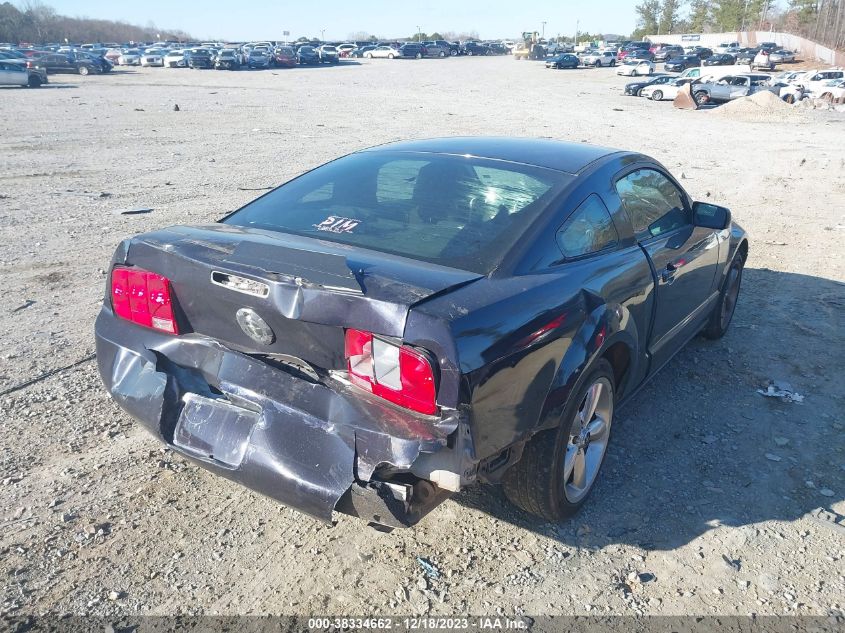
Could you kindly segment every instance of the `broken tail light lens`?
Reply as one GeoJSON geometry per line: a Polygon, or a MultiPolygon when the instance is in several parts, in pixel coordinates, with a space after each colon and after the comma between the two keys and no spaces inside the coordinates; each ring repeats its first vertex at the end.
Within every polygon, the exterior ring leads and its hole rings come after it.
{"type": "Polygon", "coordinates": [[[374,337],[372,333],[348,328],[345,337],[345,354],[350,380],[357,386],[398,405],[411,410],[430,415],[437,412],[434,373],[430,362],[424,355],[408,346],[398,346],[374,337]]]}
{"type": "Polygon", "coordinates": [[[111,299],[114,312],[117,316],[143,326],[173,334],[179,334],[178,326],[175,319],[169,281],[166,277],[140,269],[117,266],[112,270],[111,283],[111,299]]]}

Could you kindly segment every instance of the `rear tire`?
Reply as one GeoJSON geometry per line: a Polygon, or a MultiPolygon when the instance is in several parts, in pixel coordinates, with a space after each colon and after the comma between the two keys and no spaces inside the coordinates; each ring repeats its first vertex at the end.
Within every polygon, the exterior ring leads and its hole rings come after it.
{"type": "Polygon", "coordinates": [[[78,70],[79,75],[83,76],[87,76],[89,73],[89,68],[86,66],[80,66],[78,70]]]}
{"type": "Polygon", "coordinates": [[[440,58],[444,58],[446,55],[444,51],[440,51],[438,55],[440,58]]]}
{"type": "Polygon", "coordinates": [[[503,475],[503,488],[506,496],[516,506],[546,520],[559,521],[572,515],[584,504],[595,483],[603,461],[611,432],[615,394],[613,371],[609,362],[602,358],[576,387],[564,411],[559,428],[538,433],[525,445],[521,459],[503,475]]]}
{"type": "Polygon", "coordinates": [[[394,54],[390,53],[392,54],[388,54],[388,59],[393,59],[395,58],[394,54]]]}
{"type": "Polygon", "coordinates": [[[42,81],[39,77],[35,76],[30,76],[28,79],[28,87],[33,88],[37,88],[41,86],[42,85],[42,81]]]}
{"type": "Polygon", "coordinates": [[[705,338],[715,340],[722,338],[727,331],[731,322],[739,296],[743,269],[745,261],[741,253],[737,253],[731,264],[720,293],[718,301],[712,312],[708,323],[703,332],[705,338]]]}

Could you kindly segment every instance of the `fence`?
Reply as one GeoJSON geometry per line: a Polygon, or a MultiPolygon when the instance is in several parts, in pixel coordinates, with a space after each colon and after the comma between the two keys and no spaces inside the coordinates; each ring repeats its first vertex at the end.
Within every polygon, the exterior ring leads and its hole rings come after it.
{"type": "Polygon", "coordinates": [[[735,32],[692,34],[649,35],[646,39],[655,42],[660,42],[669,44],[688,45],[699,44],[706,47],[712,48],[724,42],[739,42],[744,46],[755,46],[762,42],[774,42],[787,49],[798,51],[800,59],[811,60],[816,60],[837,66],[845,66],[845,52],[834,50],[802,37],[788,33],[764,31],[752,31],[748,32],[735,32]]]}

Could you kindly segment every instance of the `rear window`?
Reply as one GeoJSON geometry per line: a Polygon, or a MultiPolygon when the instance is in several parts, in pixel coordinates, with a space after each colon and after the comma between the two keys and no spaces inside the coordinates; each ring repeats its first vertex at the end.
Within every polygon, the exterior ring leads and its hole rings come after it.
{"type": "Polygon", "coordinates": [[[378,151],[354,154],[334,161],[283,185],[225,218],[223,223],[283,232],[342,243],[483,274],[492,271],[552,200],[573,177],[561,172],[511,163],[470,157],[407,152],[378,151]]]}

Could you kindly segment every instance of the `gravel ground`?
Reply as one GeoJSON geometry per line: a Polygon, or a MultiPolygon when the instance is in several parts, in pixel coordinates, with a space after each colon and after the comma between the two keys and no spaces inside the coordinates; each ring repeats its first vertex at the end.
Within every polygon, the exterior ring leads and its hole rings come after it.
{"type": "Polygon", "coordinates": [[[624,81],[608,69],[556,71],[506,58],[405,61],[370,60],[336,67],[248,72],[139,69],[92,77],[56,76],[41,90],[4,89],[0,122],[0,263],[5,298],[1,312],[0,391],[75,364],[0,398],[0,614],[341,614],[388,613],[477,614],[841,614],[845,608],[844,533],[810,519],[807,513],[821,506],[845,515],[845,472],[843,378],[845,115],[814,112],[753,123],[621,96],[624,81]],[[126,236],[170,224],[212,221],[274,185],[342,153],[395,139],[462,134],[545,136],[639,150],[655,156],[676,174],[694,197],[727,205],[751,236],[750,258],[732,330],[721,342],[692,341],[619,416],[603,474],[587,507],[570,522],[554,526],[514,511],[496,487],[476,487],[443,504],[415,529],[382,534],[347,516],[328,527],[199,469],[159,446],[106,397],[92,361],[92,331],[112,250],[126,236]],[[805,400],[791,403],[756,393],[770,378],[788,381],[805,400]],[[440,578],[426,578],[417,556],[437,566],[440,578]],[[115,210],[151,207],[149,214],[119,215],[115,210]]]}

